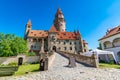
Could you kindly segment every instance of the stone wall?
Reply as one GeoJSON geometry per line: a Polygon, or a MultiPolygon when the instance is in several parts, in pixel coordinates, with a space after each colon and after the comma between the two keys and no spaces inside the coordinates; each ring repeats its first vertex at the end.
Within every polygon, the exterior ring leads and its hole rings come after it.
{"type": "Polygon", "coordinates": [[[48,69],[51,67],[55,59],[55,53],[54,51],[52,55],[48,57],[48,69]]]}
{"type": "Polygon", "coordinates": [[[68,53],[64,52],[57,52],[64,56],[68,58],[72,56],[76,59],[76,61],[84,64],[98,68],[99,67],[97,58],[95,54],[93,54],[90,58],[89,56],[85,56],[77,54],[68,53]]]}
{"type": "Polygon", "coordinates": [[[21,57],[23,58],[23,63],[32,63],[40,61],[39,60],[39,56],[31,56],[27,57],[22,55],[23,56],[8,57],[0,57],[0,64],[2,64],[6,65],[12,62],[18,63],[18,59],[21,57]]]}

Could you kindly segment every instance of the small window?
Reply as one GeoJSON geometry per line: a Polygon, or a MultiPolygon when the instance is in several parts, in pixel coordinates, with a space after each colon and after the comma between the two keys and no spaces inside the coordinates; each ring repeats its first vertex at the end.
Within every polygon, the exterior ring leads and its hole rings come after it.
{"type": "Polygon", "coordinates": [[[68,48],[64,47],[64,51],[65,50],[68,48]]]}
{"type": "Polygon", "coordinates": [[[60,40],[59,43],[60,45],[60,40]]]}
{"type": "Polygon", "coordinates": [[[64,42],[64,46],[66,43],[67,42],[64,42]]]}
{"type": "Polygon", "coordinates": [[[72,45],[72,42],[70,42],[70,45],[72,45]]]}
{"type": "Polygon", "coordinates": [[[84,49],[84,52],[86,52],[86,49],[84,49]]]}
{"type": "Polygon", "coordinates": [[[33,42],[37,42],[37,38],[36,40],[34,37],[33,42]]]}
{"type": "Polygon", "coordinates": [[[38,39],[38,42],[41,42],[41,39],[38,39]]]}
{"type": "Polygon", "coordinates": [[[33,45],[31,45],[31,48],[33,48],[33,45]]]}
{"type": "Polygon", "coordinates": [[[61,50],[61,47],[59,47],[59,50],[61,50]]]}
{"type": "Polygon", "coordinates": [[[73,43],[76,45],[76,42],[73,43]]]}
{"type": "Polygon", "coordinates": [[[29,29],[31,26],[28,26],[29,29]]]}
{"type": "Polygon", "coordinates": [[[70,47],[70,50],[72,50],[72,47],[70,47]]]}
{"type": "Polygon", "coordinates": [[[36,48],[36,46],[33,47],[36,48]]]}
{"type": "Polygon", "coordinates": [[[85,47],[86,47],[85,43],[84,46],[85,47]]]}

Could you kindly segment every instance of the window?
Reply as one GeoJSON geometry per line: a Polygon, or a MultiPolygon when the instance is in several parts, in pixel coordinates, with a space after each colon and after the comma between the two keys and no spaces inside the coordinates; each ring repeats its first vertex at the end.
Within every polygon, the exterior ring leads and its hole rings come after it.
{"type": "Polygon", "coordinates": [[[70,42],[70,46],[72,43],[73,42],[70,42]]]}
{"type": "Polygon", "coordinates": [[[33,42],[37,42],[37,38],[36,40],[34,37],[33,42]]]}
{"type": "Polygon", "coordinates": [[[36,48],[36,46],[33,47],[36,48]]]}
{"type": "Polygon", "coordinates": [[[68,48],[64,47],[64,51],[65,50],[68,48]]]}
{"type": "Polygon", "coordinates": [[[84,49],[84,52],[86,52],[86,49],[84,49]]]}
{"type": "Polygon", "coordinates": [[[66,44],[64,41],[64,46],[66,44]]]}
{"type": "Polygon", "coordinates": [[[59,47],[59,50],[61,50],[61,47],[59,47]]]}
{"type": "Polygon", "coordinates": [[[28,26],[29,29],[31,26],[28,26]]]}
{"type": "Polygon", "coordinates": [[[41,42],[41,39],[38,39],[38,42],[41,42]]]}
{"type": "Polygon", "coordinates": [[[59,43],[60,45],[60,40],[59,43]]]}
{"type": "Polygon", "coordinates": [[[85,47],[86,47],[85,43],[84,46],[85,47]]]}
{"type": "Polygon", "coordinates": [[[70,47],[70,50],[72,50],[72,47],[70,47]]]}
{"type": "Polygon", "coordinates": [[[76,45],[76,42],[73,43],[76,45]]]}
{"type": "Polygon", "coordinates": [[[33,48],[33,45],[31,45],[31,48],[33,48]]]}

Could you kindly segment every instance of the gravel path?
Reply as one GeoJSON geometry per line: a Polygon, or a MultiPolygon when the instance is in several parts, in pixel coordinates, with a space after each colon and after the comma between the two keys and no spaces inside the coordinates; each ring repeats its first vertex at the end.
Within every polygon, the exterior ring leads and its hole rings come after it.
{"type": "Polygon", "coordinates": [[[77,65],[77,67],[73,68],[66,67],[68,64],[68,60],[60,55],[58,54],[56,54],[56,56],[55,60],[53,64],[55,64],[47,71],[37,72],[35,73],[22,76],[17,76],[5,77],[1,77],[0,80],[120,80],[120,69],[100,69],[89,67],[87,67],[83,65],[76,63],[77,65]]]}

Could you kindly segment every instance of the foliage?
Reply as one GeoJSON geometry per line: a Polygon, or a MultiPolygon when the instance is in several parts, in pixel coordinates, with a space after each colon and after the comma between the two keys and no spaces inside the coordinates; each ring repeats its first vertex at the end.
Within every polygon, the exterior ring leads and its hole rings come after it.
{"type": "Polygon", "coordinates": [[[22,75],[26,73],[27,72],[34,72],[39,70],[39,64],[28,64],[24,65],[21,65],[18,70],[17,73],[16,71],[14,75],[22,75]]]}
{"type": "Polygon", "coordinates": [[[15,62],[12,62],[7,65],[9,66],[15,66],[19,65],[15,62]]]}
{"type": "Polygon", "coordinates": [[[26,53],[26,56],[36,56],[36,53],[34,52],[30,52],[26,53]]]}
{"type": "Polygon", "coordinates": [[[2,57],[15,56],[19,54],[20,53],[25,53],[26,54],[28,50],[27,43],[25,40],[20,37],[18,37],[13,34],[6,34],[0,33],[0,56],[2,57]]]}

